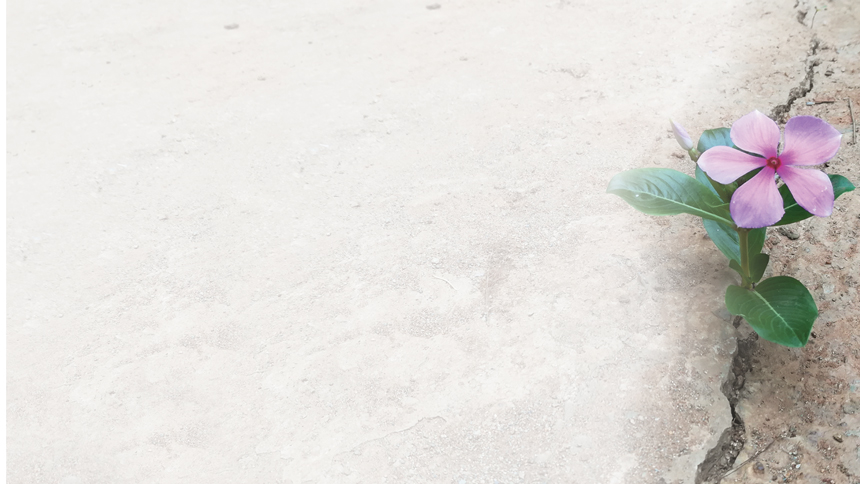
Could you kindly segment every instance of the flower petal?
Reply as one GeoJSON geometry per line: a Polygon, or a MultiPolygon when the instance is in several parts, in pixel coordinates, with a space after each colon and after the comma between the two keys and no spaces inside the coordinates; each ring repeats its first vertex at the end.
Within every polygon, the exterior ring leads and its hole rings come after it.
{"type": "Polygon", "coordinates": [[[774,169],[770,167],[765,167],[756,175],[737,189],[732,196],[730,207],[732,218],[739,227],[750,228],[759,228],[771,225],[779,221],[784,215],[783,203],[774,179],[774,169]]]}
{"type": "Polygon", "coordinates": [[[839,149],[842,135],[834,128],[826,122],[816,117],[810,116],[798,116],[790,119],[786,125],[784,151],[779,157],[783,164],[794,165],[816,165],[824,163],[832,158],[839,149]]]}
{"type": "Polygon", "coordinates": [[[819,170],[796,168],[784,165],[778,169],[779,175],[785,182],[798,204],[806,210],[814,215],[823,217],[831,215],[834,203],[834,193],[832,184],[828,176],[819,170]]]}
{"type": "Polygon", "coordinates": [[[757,168],[764,167],[767,161],[763,158],[755,157],[730,147],[724,146],[715,146],[702,153],[698,161],[698,166],[714,180],[722,184],[731,183],[743,175],[757,168]]]}
{"type": "Polygon", "coordinates": [[[777,156],[777,150],[780,140],[780,132],[778,127],[775,122],[762,113],[756,110],[744,116],[733,123],[730,134],[732,140],[736,146],[748,152],[759,154],[765,157],[765,159],[777,156]]]}
{"type": "Polygon", "coordinates": [[[693,144],[692,140],[686,131],[681,125],[670,119],[670,122],[673,133],[678,143],[685,151],[689,151],[693,148],[693,144]]]}

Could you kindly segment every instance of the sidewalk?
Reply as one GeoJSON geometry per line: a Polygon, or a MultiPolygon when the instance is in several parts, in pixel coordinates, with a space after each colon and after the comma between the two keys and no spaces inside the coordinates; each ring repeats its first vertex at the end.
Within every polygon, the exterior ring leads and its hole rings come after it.
{"type": "MultiPolygon", "coordinates": [[[[733,420],[722,389],[736,351],[736,333],[723,306],[724,288],[734,277],[693,217],[651,218],[604,193],[612,174],[640,166],[662,166],[693,173],[667,129],[670,116],[695,133],[730,123],[755,108],[769,113],[801,79],[812,33],[787,2],[580,1],[518,2],[316,1],[301,5],[253,2],[240,6],[193,0],[184,3],[9,3],[7,104],[7,477],[9,482],[116,483],[134,482],[427,483],[688,483],[733,420]]],[[[815,21],[834,22],[836,6],[815,21]]]]}

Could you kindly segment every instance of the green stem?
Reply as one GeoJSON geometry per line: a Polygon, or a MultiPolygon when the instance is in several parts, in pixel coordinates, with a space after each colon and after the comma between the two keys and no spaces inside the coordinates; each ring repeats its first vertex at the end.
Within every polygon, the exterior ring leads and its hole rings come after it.
{"type": "Polygon", "coordinates": [[[700,157],[700,152],[695,148],[691,148],[688,152],[689,155],[693,162],[697,162],[699,157],[700,157]]]}
{"type": "Polygon", "coordinates": [[[739,245],[741,257],[741,264],[743,283],[743,287],[747,289],[753,288],[751,282],[749,248],[748,237],[749,229],[742,228],[738,227],[737,231],[739,236],[739,245]]]}

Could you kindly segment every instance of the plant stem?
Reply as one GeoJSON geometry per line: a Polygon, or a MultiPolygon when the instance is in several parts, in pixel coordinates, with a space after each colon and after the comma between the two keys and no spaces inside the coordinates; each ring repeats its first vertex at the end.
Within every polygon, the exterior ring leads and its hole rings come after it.
{"type": "Polygon", "coordinates": [[[747,289],[752,289],[750,271],[749,248],[748,237],[749,229],[739,227],[737,230],[739,237],[739,245],[741,257],[741,264],[743,283],[743,287],[747,289]]]}
{"type": "Polygon", "coordinates": [[[697,162],[699,157],[700,157],[700,154],[696,148],[691,148],[688,152],[689,155],[693,162],[697,162]]]}

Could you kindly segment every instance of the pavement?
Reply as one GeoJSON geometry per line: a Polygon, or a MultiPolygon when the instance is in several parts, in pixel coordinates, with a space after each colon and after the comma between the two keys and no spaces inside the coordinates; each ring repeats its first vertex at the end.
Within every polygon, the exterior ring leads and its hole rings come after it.
{"type": "Polygon", "coordinates": [[[731,422],[730,405],[721,390],[736,350],[736,333],[722,302],[733,275],[694,217],[649,218],[604,192],[610,178],[622,170],[655,165],[693,172],[668,130],[671,116],[695,135],[757,109],[769,112],[801,78],[810,35],[789,2],[582,1],[465,1],[323,0],[312,2],[26,2],[14,0],[7,4],[7,482],[26,483],[246,482],[301,483],[689,483],[731,422]],[[786,75],[762,77],[762,65],[786,75]]]}

